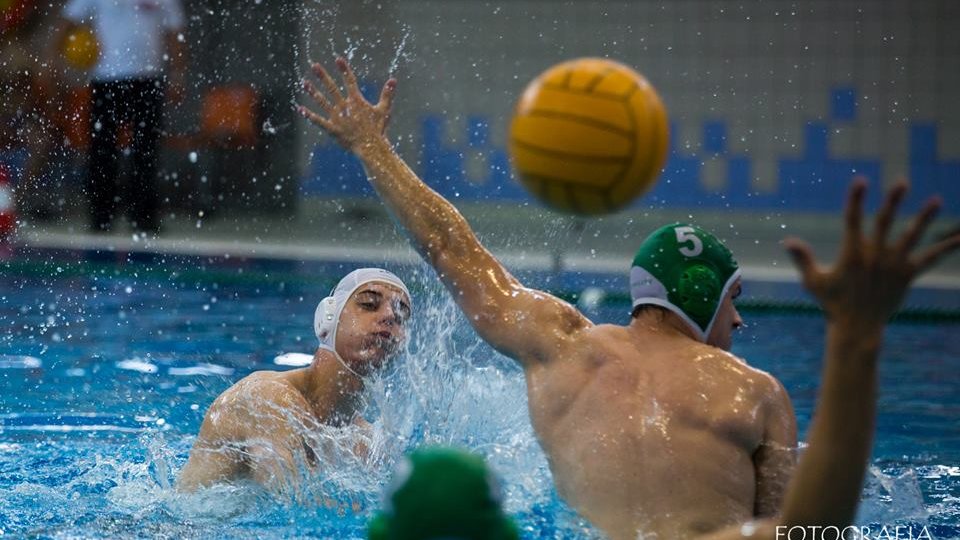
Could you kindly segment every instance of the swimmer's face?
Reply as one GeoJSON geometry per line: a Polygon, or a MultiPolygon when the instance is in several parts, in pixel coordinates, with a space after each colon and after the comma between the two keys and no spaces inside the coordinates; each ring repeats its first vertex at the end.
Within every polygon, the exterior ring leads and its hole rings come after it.
{"type": "Polygon", "coordinates": [[[732,344],[732,337],[733,331],[743,326],[743,321],[734,304],[734,300],[741,294],[742,290],[741,284],[738,278],[729,289],[727,293],[721,302],[715,322],[707,339],[707,343],[724,350],[729,350],[732,344]]]}
{"type": "Polygon", "coordinates": [[[363,285],[349,298],[341,313],[336,339],[338,353],[351,368],[361,374],[365,374],[380,368],[388,360],[398,352],[406,337],[406,325],[410,315],[409,299],[400,289],[386,283],[372,282],[363,285]]]}

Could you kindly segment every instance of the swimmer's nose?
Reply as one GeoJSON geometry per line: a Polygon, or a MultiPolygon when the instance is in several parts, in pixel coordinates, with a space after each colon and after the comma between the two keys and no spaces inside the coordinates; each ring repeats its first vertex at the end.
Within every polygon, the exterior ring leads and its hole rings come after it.
{"type": "Polygon", "coordinates": [[[734,319],[733,324],[734,329],[738,330],[746,327],[744,322],[738,311],[735,311],[735,315],[734,319]]]}
{"type": "Polygon", "coordinates": [[[385,312],[383,320],[384,323],[390,326],[396,325],[400,324],[402,320],[401,311],[397,309],[394,305],[388,303],[385,307],[385,312]]]}

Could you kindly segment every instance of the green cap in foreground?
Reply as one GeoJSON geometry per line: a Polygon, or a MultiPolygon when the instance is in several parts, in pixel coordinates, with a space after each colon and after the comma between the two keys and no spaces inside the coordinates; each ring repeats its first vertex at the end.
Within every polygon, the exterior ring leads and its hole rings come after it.
{"type": "Polygon", "coordinates": [[[519,535],[514,523],[502,511],[500,487],[481,457],[457,449],[438,447],[417,449],[401,463],[396,472],[386,499],[384,510],[375,516],[368,526],[368,539],[373,540],[426,540],[430,539],[499,540],[517,540],[519,535]]]}

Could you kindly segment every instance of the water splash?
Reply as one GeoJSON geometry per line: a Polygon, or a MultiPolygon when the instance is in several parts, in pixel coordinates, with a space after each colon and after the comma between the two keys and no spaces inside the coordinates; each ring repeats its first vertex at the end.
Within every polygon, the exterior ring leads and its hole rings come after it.
{"type": "MultiPolygon", "coordinates": [[[[302,464],[296,484],[308,487],[296,496],[287,492],[288,504],[335,500],[338,508],[344,505],[354,510],[375,508],[395,465],[406,452],[425,443],[469,447],[482,454],[506,481],[507,509],[513,512],[531,511],[533,504],[548,504],[552,496],[552,484],[545,457],[538,445],[528,418],[525,382],[521,371],[474,337],[465,341],[460,334],[468,333],[463,318],[447,296],[435,290],[433,295],[418,304],[422,305],[410,332],[413,337],[404,355],[388,370],[370,378],[362,405],[371,426],[299,426],[317,461],[316,465],[302,464]],[[366,448],[366,452],[356,452],[358,445],[366,448]]],[[[298,423],[288,412],[275,410],[269,413],[286,415],[290,422],[298,423]]]]}
{"type": "Polygon", "coordinates": [[[407,42],[411,35],[411,31],[408,26],[404,25],[400,42],[396,47],[394,56],[389,66],[388,71],[389,76],[393,76],[398,71],[401,60],[407,63],[412,62],[412,53],[407,52],[406,49],[407,42]]]}
{"type": "Polygon", "coordinates": [[[885,472],[875,464],[869,467],[864,497],[858,512],[858,522],[871,523],[892,523],[898,521],[926,520],[931,514],[926,507],[916,471],[912,468],[885,472]]]}
{"type": "MultiPolygon", "coordinates": [[[[218,303],[219,309],[238,307],[231,315],[200,309],[210,298],[185,286],[175,290],[179,304],[173,312],[148,312],[147,299],[139,297],[143,320],[163,328],[168,349],[151,342],[149,357],[116,336],[116,320],[106,316],[86,323],[90,331],[89,345],[73,358],[65,348],[43,357],[43,377],[60,391],[26,402],[36,381],[9,377],[6,395],[25,397],[3,403],[11,408],[43,407],[39,413],[4,420],[11,427],[15,421],[32,429],[6,430],[1,445],[0,529],[13,536],[88,537],[234,537],[285,538],[296,536],[362,538],[368,515],[380,506],[380,492],[405,451],[428,442],[469,446],[485,456],[504,481],[507,510],[517,517],[524,534],[541,537],[590,537],[582,521],[557,501],[544,458],[529,423],[523,373],[480,341],[428,269],[410,283],[417,291],[417,309],[407,350],[388,370],[370,380],[364,399],[364,414],[372,427],[317,428],[308,439],[324,466],[300,471],[315,492],[327,498],[311,503],[268,493],[249,483],[217,486],[191,495],[177,492],[173,486],[195,437],[199,417],[217,394],[240,377],[212,374],[174,376],[168,368],[209,364],[228,365],[243,373],[256,369],[278,369],[272,362],[277,348],[290,350],[293,340],[282,334],[309,335],[309,324],[291,316],[289,303],[258,290],[242,301],[218,303]],[[261,347],[232,345],[229,340],[201,341],[202,336],[223,336],[225,327],[252,343],[278,338],[277,344],[261,347]],[[73,411],[57,421],[66,426],[115,426],[108,430],[44,431],[59,411],[73,411]],[[151,373],[121,368],[116,360],[146,358],[157,370],[151,373]],[[92,398],[101,411],[96,418],[81,415],[92,398]],[[83,377],[57,378],[80,366],[85,370],[83,377]],[[178,389],[189,384],[198,387],[185,401],[178,389]],[[366,454],[352,451],[358,442],[367,446],[366,454]],[[159,418],[167,418],[167,430],[155,427],[159,418]],[[195,340],[188,349],[181,346],[187,335],[195,340]],[[264,355],[258,364],[253,350],[264,355]],[[236,322],[246,316],[257,321],[236,322]],[[208,352],[222,346],[224,353],[208,352]]],[[[960,507],[960,475],[955,464],[908,467],[877,463],[857,522],[917,520],[942,525],[938,538],[954,538],[960,507]]],[[[114,313],[127,306],[123,280],[105,278],[75,284],[84,292],[94,285],[113,294],[77,305],[79,312],[114,313]]],[[[17,312],[23,323],[45,320],[45,313],[30,319],[17,312]]],[[[57,289],[72,294],[70,286],[62,284],[57,289]]]]}
{"type": "MultiPolygon", "coordinates": [[[[0,514],[7,532],[65,537],[118,537],[255,535],[270,538],[302,534],[356,538],[363,537],[367,518],[380,507],[382,492],[397,462],[411,449],[426,443],[465,446],[483,455],[504,481],[506,507],[528,528],[579,531],[588,530],[586,524],[556,500],[546,461],[529,423],[524,379],[521,370],[479,341],[448,296],[434,283],[420,302],[405,353],[390,368],[370,379],[362,402],[369,425],[302,426],[317,463],[300,463],[296,480],[305,490],[269,493],[249,482],[220,485],[193,493],[179,493],[174,485],[196,436],[153,427],[146,423],[132,435],[111,432],[114,439],[89,439],[79,446],[70,440],[45,446],[39,461],[18,463],[24,477],[42,472],[39,482],[17,482],[10,496],[0,497],[0,514]]],[[[172,380],[168,368],[144,375],[172,380]]],[[[173,417],[161,404],[155,415],[173,417]]],[[[289,415],[289,411],[272,411],[264,404],[261,414],[272,412],[289,415]]],[[[162,402],[158,394],[148,397],[155,406],[162,402]]]]}

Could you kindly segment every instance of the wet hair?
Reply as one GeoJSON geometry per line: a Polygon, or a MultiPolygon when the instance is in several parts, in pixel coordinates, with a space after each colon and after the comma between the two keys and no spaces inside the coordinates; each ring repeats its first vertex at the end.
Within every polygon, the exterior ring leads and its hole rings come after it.
{"type": "Polygon", "coordinates": [[[640,304],[633,308],[631,314],[631,318],[636,318],[645,313],[652,312],[658,313],[661,321],[668,311],[667,309],[661,306],[653,304],[640,304]]]}

